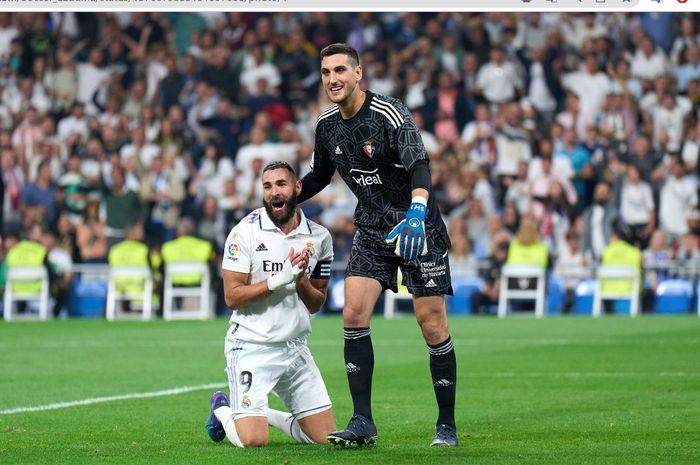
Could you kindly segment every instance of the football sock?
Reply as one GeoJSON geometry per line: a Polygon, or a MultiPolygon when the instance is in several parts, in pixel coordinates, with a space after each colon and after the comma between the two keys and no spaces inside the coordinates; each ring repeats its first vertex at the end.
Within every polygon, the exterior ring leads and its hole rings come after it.
{"type": "Polygon", "coordinates": [[[216,409],[214,413],[217,418],[222,424],[224,428],[227,437],[232,444],[238,447],[244,447],[238,435],[235,427],[235,423],[232,417],[232,411],[230,407],[225,405],[216,409]]]}
{"type": "Polygon", "coordinates": [[[454,412],[455,408],[456,384],[456,358],[453,344],[449,336],[444,342],[434,345],[428,345],[430,357],[430,369],[436,398],[439,410],[437,424],[446,424],[451,426],[455,426],[454,412]]]}
{"type": "Polygon", "coordinates": [[[374,364],[374,358],[370,328],[344,328],[344,352],[345,366],[354,407],[354,413],[365,417],[372,420],[371,407],[371,389],[374,364]]]}
{"type": "Polygon", "coordinates": [[[272,409],[268,409],[267,416],[269,424],[277,428],[299,443],[308,444],[314,444],[315,442],[302,430],[298,420],[290,413],[272,409]]]}

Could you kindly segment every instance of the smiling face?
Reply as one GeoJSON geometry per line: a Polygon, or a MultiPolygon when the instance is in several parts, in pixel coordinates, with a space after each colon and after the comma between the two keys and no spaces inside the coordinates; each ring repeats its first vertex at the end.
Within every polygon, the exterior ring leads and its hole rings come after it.
{"type": "Polygon", "coordinates": [[[348,54],[338,53],[323,57],[321,61],[321,71],[323,87],[329,99],[342,107],[347,106],[358,88],[358,83],[362,78],[362,68],[348,54]]]}
{"type": "Polygon", "coordinates": [[[285,225],[291,221],[295,213],[297,202],[297,196],[301,188],[301,184],[289,170],[284,168],[274,168],[263,172],[262,178],[263,194],[263,204],[268,215],[274,224],[281,229],[285,225]]]}

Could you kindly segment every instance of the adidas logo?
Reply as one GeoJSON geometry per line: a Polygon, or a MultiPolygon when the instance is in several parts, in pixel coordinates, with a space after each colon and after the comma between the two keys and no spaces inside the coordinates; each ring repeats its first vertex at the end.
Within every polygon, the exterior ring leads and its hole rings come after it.
{"type": "Polygon", "coordinates": [[[257,252],[268,251],[267,247],[263,244],[265,243],[260,243],[255,250],[257,252]]]}
{"type": "Polygon", "coordinates": [[[448,387],[453,385],[454,383],[443,378],[435,382],[434,385],[436,387],[448,387]]]}
{"type": "Polygon", "coordinates": [[[425,287],[437,287],[437,286],[433,279],[431,278],[425,285],[425,287]]]}
{"type": "Polygon", "coordinates": [[[351,363],[347,363],[345,366],[346,372],[348,373],[352,373],[360,371],[360,368],[351,363]]]}
{"type": "Polygon", "coordinates": [[[338,145],[337,147],[336,145],[335,154],[341,154],[343,153],[338,145]]]}

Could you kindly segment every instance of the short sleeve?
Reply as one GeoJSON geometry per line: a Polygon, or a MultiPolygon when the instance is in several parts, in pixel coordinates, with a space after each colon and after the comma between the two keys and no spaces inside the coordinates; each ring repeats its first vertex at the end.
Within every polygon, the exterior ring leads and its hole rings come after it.
{"type": "Polygon", "coordinates": [[[223,253],[222,265],[222,269],[236,272],[247,273],[251,273],[251,250],[250,246],[251,240],[251,230],[242,222],[231,230],[226,240],[223,253]]]}

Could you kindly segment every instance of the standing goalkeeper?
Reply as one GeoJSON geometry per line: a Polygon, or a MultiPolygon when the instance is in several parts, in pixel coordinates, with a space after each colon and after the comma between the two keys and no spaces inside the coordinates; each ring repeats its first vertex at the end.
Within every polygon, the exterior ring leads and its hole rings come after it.
{"type": "Polygon", "coordinates": [[[399,100],[361,90],[358,84],[363,75],[356,50],[345,44],[331,44],[320,52],[322,83],[328,98],[335,104],[319,116],[311,172],[302,179],[301,201],[312,197],[328,185],[336,169],[358,199],[354,219],[357,229],[345,278],[345,305],[343,310],[345,366],[355,411],[345,430],[328,435],[329,442],[342,446],[374,444],[377,436],[371,409],[371,390],[374,360],[371,338],[370,321],[376,301],[384,289],[397,290],[397,270],[400,266],[407,287],[412,294],[416,318],[428,347],[432,380],[439,409],[433,446],[456,446],[458,442],[455,425],[456,357],[449,333],[444,300],[444,294],[452,294],[448,255],[450,240],[431,192],[431,180],[426,152],[419,132],[407,108],[399,100]]]}

